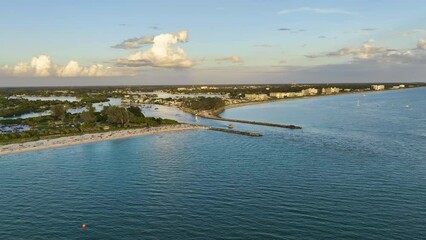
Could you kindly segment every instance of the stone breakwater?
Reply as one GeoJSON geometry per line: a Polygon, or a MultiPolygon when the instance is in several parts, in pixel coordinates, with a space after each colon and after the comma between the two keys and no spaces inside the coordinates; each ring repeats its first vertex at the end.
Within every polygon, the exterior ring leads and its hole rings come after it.
{"type": "Polygon", "coordinates": [[[46,149],[80,144],[115,139],[124,138],[148,134],[152,134],[166,132],[189,130],[208,130],[208,127],[192,125],[188,124],[180,124],[178,125],[172,125],[166,126],[123,130],[106,132],[98,133],[93,133],[81,135],[72,136],[41,140],[23,143],[0,146],[0,155],[16,153],[30,151],[46,149]]]}

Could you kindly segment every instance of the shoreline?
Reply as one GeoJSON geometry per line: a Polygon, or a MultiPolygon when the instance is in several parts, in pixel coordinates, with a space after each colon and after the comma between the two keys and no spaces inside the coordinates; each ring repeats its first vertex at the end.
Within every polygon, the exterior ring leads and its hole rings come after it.
{"type": "MultiPolygon", "coordinates": [[[[33,141],[4,145],[0,145],[0,157],[4,155],[55,148],[109,140],[119,139],[158,133],[179,131],[192,130],[208,130],[209,127],[183,123],[179,125],[171,125],[159,127],[146,128],[130,129],[97,133],[89,133],[85,134],[33,141]]],[[[222,118],[220,115],[227,109],[239,107],[277,102],[308,99],[319,97],[328,97],[352,94],[368,94],[391,91],[398,91],[396,90],[387,90],[383,91],[373,91],[351,92],[328,95],[317,95],[291,98],[275,99],[264,101],[250,102],[226,105],[222,108],[212,112],[208,111],[203,111],[199,112],[188,108],[178,107],[178,109],[195,116],[199,116],[208,119],[228,121],[230,119],[222,118]]],[[[409,90],[410,88],[398,89],[399,90],[409,90]]]]}
{"type": "MultiPolygon", "coordinates": [[[[209,117],[207,114],[207,118],[213,119],[218,118],[223,118],[219,115],[221,114],[226,110],[228,109],[247,106],[254,105],[271,103],[278,102],[288,101],[299,100],[316,98],[327,97],[332,97],[337,96],[355,94],[353,95],[364,94],[370,94],[387,92],[396,91],[400,91],[416,89],[421,88],[426,88],[426,87],[415,87],[415,88],[393,89],[386,90],[380,91],[370,91],[348,92],[342,92],[337,94],[325,95],[317,95],[298,97],[289,98],[275,99],[263,101],[259,101],[242,103],[232,104],[224,106],[224,107],[213,112],[212,111],[209,117]]],[[[205,117],[205,115],[204,115],[200,115],[198,116],[205,117]]],[[[194,113],[188,112],[189,113],[193,114],[194,113]]]]}
{"type": "MultiPolygon", "coordinates": [[[[199,116],[204,118],[216,120],[218,119],[223,120],[221,119],[226,120],[220,116],[224,111],[228,109],[247,106],[254,105],[271,103],[298,100],[325,97],[330,97],[344,95],[355,94],[376,93],[374,92],[368,91],[364,91],[362,92],[353,92],[341,93],[329,95],[317,95],[298,97],[288,98],[274,99],[263,101],[257,101],[241,103],[227,105],[221,108],[214,111],[202,111],[198,112],[194,110],[188,108],[180,107],[177,108],[179,109],[194,116],[199,116]]],[[[386,91],[390,91],[391,90],[386,90],[386,91]]],[[[384,91],[380,91],[380,92],[384,92],[384,91]]]]}
{"type": "Polygon", "coordinates": [[[195,130],[207,130],[208,128],[203,126],[199,126],[188,124],[182,124],[180,125],[174,125],[159,127],[132,129],[123,130],[106,132],[98,133],[91,133],[80,135],[41,140],[26,142],[24,143],[12,144],[0,146],[0,156],[5,155],[33,151],[49,149],[82,144],[101,141],[119,139],[159,133],[180,131],[195,130]]]}

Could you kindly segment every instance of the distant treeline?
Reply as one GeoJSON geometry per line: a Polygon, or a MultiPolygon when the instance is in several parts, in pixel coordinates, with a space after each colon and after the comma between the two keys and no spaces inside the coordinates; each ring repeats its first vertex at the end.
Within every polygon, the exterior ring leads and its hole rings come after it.
{"type": "Polygon", "coordinates": [[[29,113],[33,113],[42,112],[48,110],[50,110],[52,106],[58,105],[60,104],[67,105],[70,107],[81,107],[80,103],[76,102],[63,101],[55,100],[44,101],[40,100],[15,99],[8,99],[0,96],[0,117],[13,117],[18,116],[29,113]]]}
{"type": "Polygon", "coordinates": [[[51,107],[52,114],[48,116],[43,116],[25,119],[16,119],[0,120],[0,124],[18,124],[31,126],[29,127],[32,130],[18,133],[0,134],[0,144],[6,144],[36,140],[44,138],[56,137],[81,134],[85,133],[100,132],[114,130],[127,129],[145,127],[150,127],[162,125],[177,124],[178,122],[174,120],[149,117],[144,116],[140,108],[134,106],[127,108],[116,106],[112,106],[104,107],[103,111],[96,113],[94,108],[90,104],[87,111],[80,113],[72,114],[67,112],[66,106],[62,104],[58,104],[51,107]]]}
{"type": "Polygon", "coordinates": [[[426,86],[426,82],[398,83],[341,83],[301,84],[256,84],[234,85],[213,85],[213,87],[217,87],[219,89],[200,89],[200,85],[174,86],[99,86],[77,87],[49,87],[5,88],[0,88],[0,95],[9,96],[20,94],[42,96],[65,96],[88,97],[96,96],[109,97],[122,97],[124,91],[142,92],[165,91],[175,93],[211,93],[222,94],[235,93],[236,91],[246,93],[267,93],[268,91],[299,91],[303,89],[311,87],[315,88],[332,87],[359,89],[363,89],[371,87],[374,84],[380,84],[384,85],[388,88],[396,85],[403,84],[409,87],[415,87],[426,86]],[[177,88],[196,88],[196,91],[186,90],[178,91],[177,88]],[[256,88],[250,88],[247,86],[253,86],[256,88]]]}
{"type": "Polygon", "coordinates": [[[195,98],[187,98],[183,101],[182,106],[188,108],[195,110],[201,111],[206,110],[216,110],[221,108],[225,106],[225,102],[220,98],[214,97],[199,97],[195,98]]]}
{"type": "Polygon", "coordinates": [[[310,88],[314,88],[319,89],[330,87],[337,87],[342,89],[363,90],[367,88],[371,88],[371,85],[385,85],[386,89],[402,84],[406,86],[407,88],[412,87],[419,87],[426,86],[426,83],[338,83],[334,84],[293,84],[271,85],[247,85],[225,86],[215,86],[219,89],[202,89],[198,88],[194,91],[190,90],[194,86],[186,86],[187,89],[178,91],[176,87],[170,89],[171,93],[183,93],[187,94],[194,93],[204,93],[223,94],[221,95],[229,94],[232,98],[240,96],[244,96],[244,94],[268,94],[272,92],[298,92],[304,89],[310,88]]]}

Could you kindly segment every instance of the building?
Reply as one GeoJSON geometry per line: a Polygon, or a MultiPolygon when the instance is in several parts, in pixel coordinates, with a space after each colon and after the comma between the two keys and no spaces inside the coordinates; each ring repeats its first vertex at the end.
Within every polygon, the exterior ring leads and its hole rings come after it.
{"type": "Polygon", "coordinates": [[[269,97],[280,98],[287,98],[296,97],[300,97],[304,96],[303,90],[302,92],[274,92],[270,93],[269,97]]]}
{"type": "Polygon", "coordinates": [[[266,94],[245,94],[245,98],[250,100],[257,101],[262,101],[270,99],[268,98],[270,97],[266,94]]]}
{"type": "Polygon", "coordinates": [[[307,88],[309,89],[305,89],[300,92],[305,96],[314,95],[318,94],[318,89],[314,88],[307,88]]]}
{"type": "Polygon", "coordinates": [[[376,91],[384,90],[385,88],[385,86],[383,85],[371,85],[371,88],[376,91]]]}
{"type": "Polygon", "coordinates": [[[288,93],[282,92],[273,92],[269,94],[270,97],[277,98],[282,98],[286,97],[286,94],[288,93]]]}
{"type": "Polygon", "coordinates": [[[340,88],[334,87],[330,87],[328,88],[322,88],[322,94],[324,94],[328,95],[338,93],[340,92],[340,88]]]}

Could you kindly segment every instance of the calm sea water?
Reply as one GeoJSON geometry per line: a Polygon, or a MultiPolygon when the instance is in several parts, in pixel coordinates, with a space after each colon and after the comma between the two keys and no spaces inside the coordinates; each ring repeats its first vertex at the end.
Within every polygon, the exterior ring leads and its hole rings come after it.
{"type": "MultiPolygon", "coordinates": [[[[315,98],[250,106],[227,110],[222,116],[243,119],[303,125],[303,131],[235,124],[236,129],[263,133],[264,137],[258,138],[208,131],[193,131],[158,134],[5,156],[0,156],[0,239],[422,239],[426,233],[426,88],[419,89],[315,98]],[[81,229],[81,223],[87,224],[86,230],[81,229]]],[[[218,125],[227,124],[209,122],[218,125]]]]}

